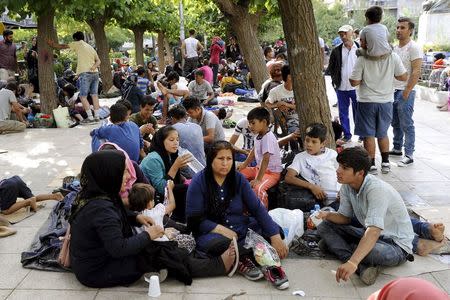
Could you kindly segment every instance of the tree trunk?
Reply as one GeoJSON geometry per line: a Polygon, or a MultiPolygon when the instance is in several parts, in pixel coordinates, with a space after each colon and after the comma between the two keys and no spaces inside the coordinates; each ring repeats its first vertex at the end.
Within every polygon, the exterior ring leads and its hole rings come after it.
{"type": "Polygon", "coordinates": [[[311,0],[278,0],[285,36],[288,47],[288,57],[293,84],[294,93],[296,101],[296,105],[300,123],[300,132],[304,135],[306,127],[312,123],[323,123],[328,129],[329,134],[328,145],[334,148],[334,135],[331,123],[331,115],[329,105],[327,98],[326,87],[322,71],[320,46],[319,45],[315,19],[311,0]]]}
{"type": "Polygon", "coordinates": [[[101,62],[100,67],[100,76],[102,80],[103,88],[104,93],[108,92],[112,85],[112,71],[109,56],[109,46],[105,31],[106,19],[102,16],[98,16],[94,19],[90,19],[86,21],[90,27],[94,34],[97,50],[98,55],[101,62]]]}
{"type": "Polygon", "coordinates": [[[39,83],[41,106],[41,111],[47,114],[51,114],[53,109],[54,109],[58,106],[58,102],[56,92],[56,87],[54,79],[53,60],[53,50],[48,45],[46,41],[49,39],[55,40],[54,35],[55,31],[54,26],[54,19],[55,9],[51,5],[47,10],[44,10],[41,14],[37,16],[37,20],[38,26],[37,33],[39,37],[38,42],[38,65],[39,83]]]}
{"type": "Polygon", "coordinates": [[[260,19],[260,13],[250,15],[248,6],[246,7],[236,4],[231,0],[214,0],[214,1],[224,15],[230,20],[230,24],[237,37],[240,48],[251,72],[251,77],[257,91],[259,91],[265,80],[269,78],[268,70],[267,70],[262,49],[257,38],[257,30],[260,19]]]}
{"type": "Polygon", "coordinates": [[[164,53],[164,32],[160,31],[158,31],[157,42],[158,52],[157,50],[158,58],[158,64],[159,72],[162,73],[163,73],[165,68],[164,53]]]}
{"type": "Polygon", "coordinates": [[[164,41],[165,49],[166,53],[166,57],[168,64],[173,66],[174,62],[174,58],[171,49],[167,36],[165,36],[164,41]]]}
{"type": "Polygon", "coordinates": [[[143,45],[143,38],[145,30],[141,28],[133,28],[133,30],[135,41],[135,50],[136,64],[144,66],[144,62],[143,45]]]}

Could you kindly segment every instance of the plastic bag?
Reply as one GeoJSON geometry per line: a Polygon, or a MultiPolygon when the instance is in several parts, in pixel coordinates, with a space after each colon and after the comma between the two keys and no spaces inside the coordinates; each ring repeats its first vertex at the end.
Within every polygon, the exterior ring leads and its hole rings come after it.
{"type": "Polygon", "coordinates": [[[285,237],[284,242],[289,247],[293,240],[297,238],[302,236],[304,232],[304,223],[303,216],[304,218],[303,212],[299,209],[290,210],[283,208],[276,208],[268,212],[272,219],[276,223],[283,229],[285,237]]]}
{"type": "Polygon", "coordinates": [[[255,259],[257,263],[261,266],[281,266],[281,262],[279,257],[275,249],[261,236],[249,228],[245,240],[244,248],[248,249],[252,248],[255,259]]]}
{"type": "Polygon", "coordinates": [[[69,128],[69,126],[73,123],[69,114],[69,111],[67,107],[62,107],[60,106],[53,110],[53,113],[54,119],[58,128],[69,128]]]}

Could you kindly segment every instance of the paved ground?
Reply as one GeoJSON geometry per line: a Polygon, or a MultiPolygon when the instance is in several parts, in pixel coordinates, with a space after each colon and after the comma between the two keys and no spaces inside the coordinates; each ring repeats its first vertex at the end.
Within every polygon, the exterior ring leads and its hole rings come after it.
{"type": "MultiPolygon", "coordinates": [[[[282,262],[290,281],[290,289],[286,291],[277,291],[265,282],[250,282],[237,275],[233,278],[197,279],[192,286],[186,286],[172,280],[162,284],[162,299],[221,299],[243,290],[246,294],[234,299],[290,299],[293,291],[304,290],[308,299],[364,299],[394,277],[382,274],[375,285],[366,288],[356,276],[349,282],[340,287],[334,280],[331,271],[336,269],[338,262],[334,261],[303,259],[288,259],[282,262]]],[[[8,153],[0,154],[0,178],[15,175],[21,175],[36,194],[48,192],[61,184],[61,177],[78,173],[83,159],[90,151],[90,141],[88,133],[92,126],[80,127],[70,129],[34,129],[18,134],[0,136],[0,148],[8,150],[8,153]]],[[[28,248],[38,229],[46,219],[54,203],[49,201],[46,207],[30,218],[14,226],[19,231],[16,235],[0,240],[0,299],[50,299],[54,298],[75,299],[146,299],[147,284],[142,280],[132,286],[108,289],[92,289],[82,286],[71,273],[57,273],[32,270],[22,268],[20,262],[20,253],[28,248]]],[[[428,205],[437,206],[450,204],[450,161],[447,156],[450,148],[450,114],[436,111],[433,103],[417,100],[415,117],[417,134],[415,162],[413,166],[404,169],[393,166],[390,175],[379,175],[400,191],[409,191],[418,195],[424,201],[413,205],[428,205]]],[[[450,294],[450,270],[427,273],[417,276],[433,283],[450,294]]],[[[242,118],[251,105],[239,105],[235,107],[234,119],[242,118]]],[[[330,104],[335,103],[335,93],[330,89],[329,94],[330,104]]],[[[337,115],[337,109],[332,110],[333,115],[337,115]]],[[[227,130],[227,135],[231,135],[231,130],[227,130]]]]}

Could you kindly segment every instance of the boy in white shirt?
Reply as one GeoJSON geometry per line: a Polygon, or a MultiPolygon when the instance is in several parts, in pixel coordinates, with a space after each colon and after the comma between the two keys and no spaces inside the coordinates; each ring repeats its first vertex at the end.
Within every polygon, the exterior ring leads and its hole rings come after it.
{"type": "Polygon", "coordinates": [[[286,203],[289,209],[300,209],[303,211],[309,211],[314,208],[315,203],[321,206],[325,206],[329,205],[336,200],[337,194],[340,188],[340,184],[336,181],[336,170],[338,166],[336,159],[337,155],[336,151],[325,147],[325,143],[327,138],[327,129],[323,124],[315,123],[307,127],[304,145],[306,150],[296,155],[292,164],[288,167],[284,182],[287,183],[286,203]]]}

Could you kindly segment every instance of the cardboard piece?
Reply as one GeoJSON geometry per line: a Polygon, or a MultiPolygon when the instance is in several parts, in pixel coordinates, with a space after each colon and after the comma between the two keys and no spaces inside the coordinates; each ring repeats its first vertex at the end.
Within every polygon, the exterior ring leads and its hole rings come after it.
{"type": "MultiPolygon", "coordinates": [[[[29,206],[20,209],[17,211],[13,213],[8,215],[2,214],[1,216],[12,224],[14,224],[18,223],[35,214],[36,212],[31,211],[29,206]]],[[[38,210],[44,207],[45,207],[45,203],[41,203],[36,206],[38,210]]]]}

